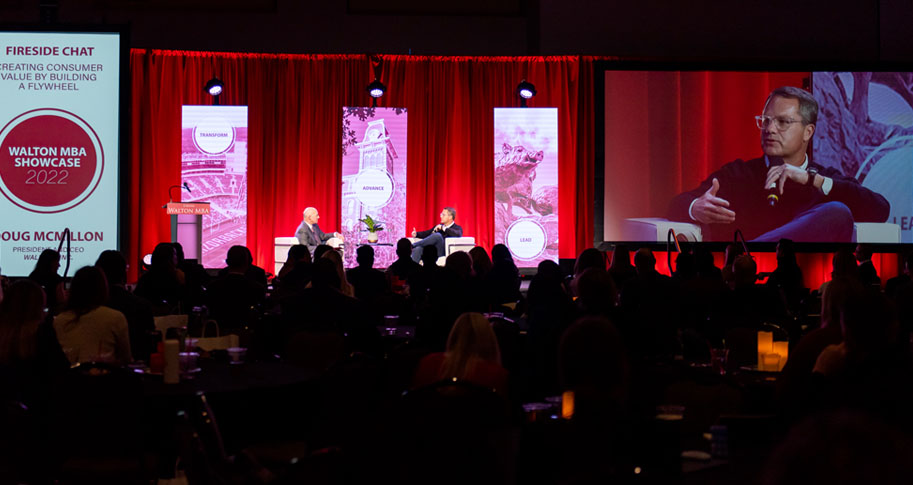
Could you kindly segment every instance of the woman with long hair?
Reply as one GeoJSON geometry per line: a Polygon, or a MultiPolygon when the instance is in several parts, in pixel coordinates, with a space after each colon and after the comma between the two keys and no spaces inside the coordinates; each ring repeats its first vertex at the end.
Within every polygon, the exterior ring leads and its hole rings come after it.
{"type": "Polygon", "coordinates": [[[354,299],[355,297],[354,287],[348,282],[343,265],[342,258],[336,250],[325,251],[321,257],[322,258],[330,260],[334,265],[335,269],[340,281],[340,286],[339,290],[345,295],[354,299]]]}
{"type": "Polygon", "coordinates": [[[508,372],[501,366],[500,348],[495,334],[488,319],[480,313],[465,313],[456,319],[448,337],[445,352],[431,354],[421,359],[414,381],[415,388],[442,380],[451,379],[464,380],[502,392],[506,392],[508,372]]]}
{"type": "Polygon", "coordinates": [[[101,361],[123,364],[129,363],[132,359],[127,321],[123,313],[104,306],[108,298],[108,288],[104,273],[96,267],[86,266],[77,271],[71,283],[70,295],[65,311],[55,318],[54,327],[60,344],[71,363],[101,361]]]}
{"type": "Polygon", "coordinates": [[[509,249],[503,244],[496,244],[492,249],[492,268],[488,275],[488,287],[491,293],[491,304],[498,305],[515,303],[521,298],[520,289],[520,280],[519,271],[513,260],[509,249]]]}
{"type": "Polygon", "coordinates": [[[619,290],[623,289],[627,282],[637,277],[636,269],[631,262],[630,250],[627,246],[619,244],[615,246],[612,255],[609,273],[619,290]]]}
{"type": "Polygon", "coordinates": [[[483,280],[491,270],[492,266],[492,261],[487,252],[482,246],[474,246],[469,252],[472,262],[473,275],[479,281],[483,280]]]}
{"type": "Polygon", "coordinates": [[[21,280],[10,286],[6,291],[4,300],[0,304],[0,394],[30,403],[38,392],[46,391],[53,377],[65,370],[69,364],[63,354],[44,310],[46,304],[44,292],[38,284],[29,280],[21,280]]]}

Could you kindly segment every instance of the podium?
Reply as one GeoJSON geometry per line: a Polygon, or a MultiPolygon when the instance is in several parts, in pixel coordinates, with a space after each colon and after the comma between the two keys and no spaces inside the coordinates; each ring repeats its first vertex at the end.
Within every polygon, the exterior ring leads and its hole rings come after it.
{"type": "Polygon", "coordinates": [[[175,202],[170,202],[164,207],[171,220],[171,242],[177,242],[181,244],[184,250],[185,259],[195,259],[202,262],[202,237],[203,233],[202,216],[210,214],[210,202],[183,203],[175,202]]]}

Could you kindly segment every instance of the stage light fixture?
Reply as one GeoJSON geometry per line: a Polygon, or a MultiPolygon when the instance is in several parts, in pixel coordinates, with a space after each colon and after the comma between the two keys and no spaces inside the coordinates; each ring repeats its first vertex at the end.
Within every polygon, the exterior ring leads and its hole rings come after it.
{"type": "Polygon", "coordinates": [[[517,85],[517,93],[522,99],[527,100],[535,96],[537,92],[534,85],[530,83],[524,79],[517,85]]]}
{"type": "Polygon", "coordinates": [[[206,83],[205,87],[205,91],[212,96],[218,96],[222,93],[224,86],[222,81],[215,77],[206,83]]]}
{"type": "Polygon", "coordinates": [[[386,88],[383,83],[376,79],[374,79],[366,88],[371,97],[375,98],[379,98],[383,96],[386,92],[386,88]]]}

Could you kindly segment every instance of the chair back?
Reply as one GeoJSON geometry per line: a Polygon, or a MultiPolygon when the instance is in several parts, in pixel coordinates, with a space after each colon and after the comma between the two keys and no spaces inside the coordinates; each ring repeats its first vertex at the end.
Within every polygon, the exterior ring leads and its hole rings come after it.
{"type": "Polygon", "coordinates": [[[510,483],[514,468],[514,441],[510,426],[510,415],[507,401],[493,390],[464,381],[446,380],[404,393],[397,415],[400,423],[399,449],[412,458],[411,465],[401,468],[400,483],[510,483]]]}
{"type": "Polygon", "coordinates": [[[41,472],[41,462],[47,458],[47,450],[41,450],[41,432],[32,411],[22,402],[15,400],[2,399],[0,403],[2,407],[2,415],[0,421],[0,475],[14,483],[27,483],[38,482],[41,472]]]}
{"type": "Polygon", "coordinates": [[[139,454],[142,448],[143,390],[141,377],[128,370],[107,363],[80,363],[72,368],[56,387],[51,412],[53,425],[52,429],[59,443],[71,443],[69,452],[78,456],[131,456],[139,454]]]}

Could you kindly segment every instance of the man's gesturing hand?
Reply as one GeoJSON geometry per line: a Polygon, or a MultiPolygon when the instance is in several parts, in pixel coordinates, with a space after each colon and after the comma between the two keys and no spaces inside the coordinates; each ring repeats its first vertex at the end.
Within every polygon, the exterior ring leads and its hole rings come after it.
{"type": "Polygon", "coordinates": [[[786,180],[790,179],[800,185],[806,185],[809,176],[806,171],[794,166],[786,164],[770,166],[764,188],[767,189],[771,187],[772,182],[776,182],[780,196],[783,195],[786,180]]]}
{"type": "Polygon", "coordinates": [[[727,200],[715,196],[719,190],[719,182],[717,178],[714,178],[710,189],[694,201],[691,210],[692,217],[698,221],[705,224],[719,224],[734,223],[736,214],[727,208],[731,205],[727,200]]]}

